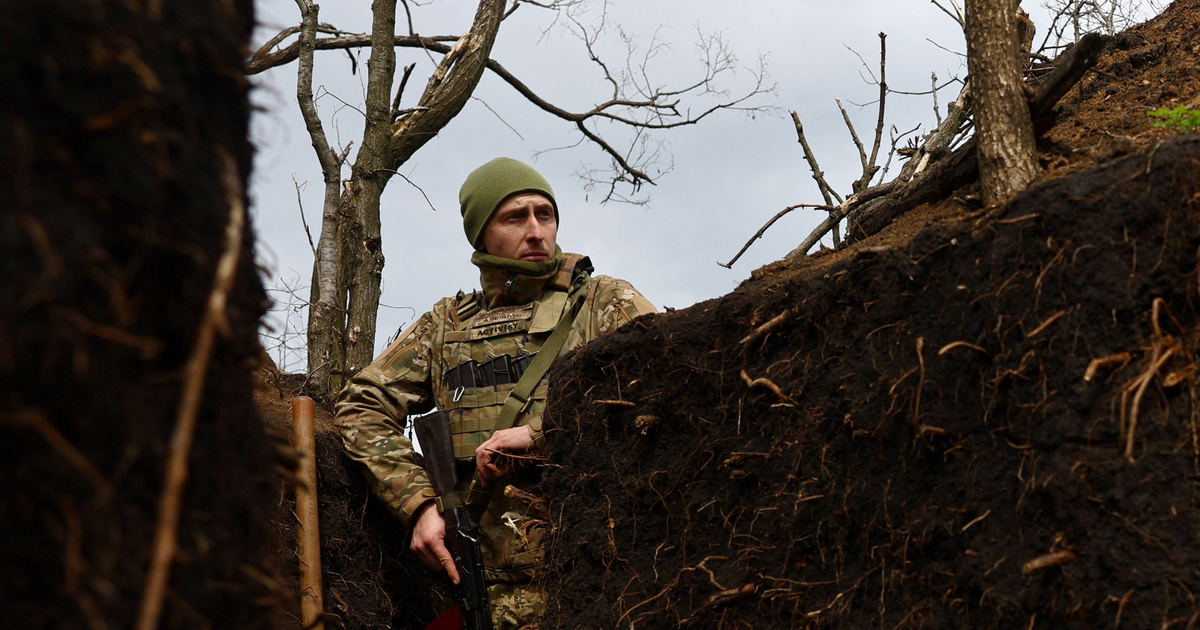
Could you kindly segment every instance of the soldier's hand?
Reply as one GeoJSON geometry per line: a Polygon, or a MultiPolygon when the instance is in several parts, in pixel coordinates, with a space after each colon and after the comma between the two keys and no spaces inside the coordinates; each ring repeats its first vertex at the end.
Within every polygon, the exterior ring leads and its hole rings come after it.
{"type": "Polygon", "coordinates": [[[410,548],[422,563],[435,572],[446,572],[455,585],[459,584],[460,578],[454,561],[444,543],[445,533],[445,520],[433,503],[429,503],[419,512],[413,528],[410,548]]]}
{"type": "Polygon", "coordinates": [[[501,479],[512,472],[512,468],[497,461],[497,454],[522,454],[531,450],[535,442],[528,426],[519,426],[494,432],[488,440],[478,446],[475,452],[475,459],[481,484],[485,487],[489,486],[493,480],[501,479]]]}

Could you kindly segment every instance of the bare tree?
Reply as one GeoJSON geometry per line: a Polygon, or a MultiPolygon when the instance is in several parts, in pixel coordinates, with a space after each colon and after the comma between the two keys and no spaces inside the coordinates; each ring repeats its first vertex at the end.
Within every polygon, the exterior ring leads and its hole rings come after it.
{"type": "Polygon", "coordinates": [[[787,255],[787,259],[802,257],[826,235],[832,233],[835,249],[844,245],[839,236],[839,226],[844,220],[853,223],[856,213],[907,185],[924,172],[933,160],[944,155],[965,130],[968,112],[966,106],[969,90],[965,83],[957,99],[948,105],[946,119],[941,118],[937,103],[938,91],[959,79],[952,79],[939,86],[936,74],[931,76],[932,86],[930,92],[897,92],[888,87],[886,79],[886,33],[880,32],[879,78],[867,67],[867,72],[880,90],[876,102],[876,121],[871,149],[868,153],[840,100],[835,99],[860,157],[862,172],[850,185],[850,194],[840,195],[826,178],[808,141],[798,113],[791,112],[798,139],[814,179],[825,203],[801,203],[784,208],[759,229],[732,259],[720,265],[729,269],[776,221],[791,212],[804,207],[828,212],[827,218],[787,255]],[[918,127],[902,133],[891,127],[890,149],[884,164],[879,165],[880,151],[885,132],[885,109],[888,93],[911,95],[932,94],[938,124],[935,129],[920,139],[913,139],[907,147],[899,147],[899,142],[917,131],[918,127]],[[881,183],[886,176],[892,159],[897,153],[908,160],[897,176],[887,183],[881,183]]]}
{"type": "Polygon", "coordinates": [[[542,111],[574,125],[583,140],[597,146],[611,161],[606,177],[595,171],[584,173],[589,185],[606,187],[605,200],[626,200],[625,189],[636,193],[644,183],[653,183],[650,166],[663,155],[650,133],[697,123],[717,111],[760,109],[749,100],[770,91],[762,61],[754,72],[754,85],[742,94],[729,96],[718,84],[722,76],[735,72],[737,60],[720,38],[708,38],[702,48],[704,70],[696,81],[679,87],[651,83],[645,66],[653,52],[615,72],[594,50],[599,30],[585,28],[567,9],[580,6],[585,0],[516,1],[506,10],[506,0],[479,0],[471,28],[461,36],[416,36],[409,17],[409,35],[396,35],[397,0],[374,0],[371,34],[346,33],[318,22],[317,6],[310,0],[296,0],[302,14],[301,26],[288,28],[269,40],[247,63],[247,72],[252,74],[299,59],[297,96],[323,172],[325,191],[321,236],[316,248],[308,337],[308,366],[319,394],[335,392],[345,378],[366,366],[373,358],[381,273],[384,265],[379,206],[384,187],[403,164],[464,108],[485,70],[494,73],[542,111]],[[490,55],[501,22],[523,3],[557,12],[574,26],[592,61],[602,70],[612,96],[585,111],[573,112],[545,100],[490,55]],[[341,176],[351,147],[331,148],[313,105],[311,81],[315,50],[360,48],[370,45],[367,81],[364,132],[347,179],[341,176]],[[393,98],[396,47],[442,55],[415,107],[399,108],[413,66],[407,67],[393,98]],[[629,147],[621,148],[604,136],[605,124],[635,130],[629,147]],[[686,100],[716,94],[721,98],[695,110],[686,100]],[[285,47],[282,43],[295,34],[299,39],[285,47]]]}
{"type": "Polygon", "coordinates": [[[1122,31],[1162,11],[1168,3],[1161,0],[1042,0],[1041,4],[1053,17],[1041,48],[1059,48],[1064,42],[1077,43],[1083,35],[1093,32],[1109,35],[1122,31]]]}
{"type": "Polygon", "coordinates": [[[329,383],[335,317],[339,293],[338,244],[341,168],[350,147],[340,154],[330,147],[313,99],[312,85],[313,65],[319,7],[310,0],[297,0],[301,13],[301,24],[299,32],[299,62],[297,84],[297,100],[323,174],[324,190],[321,230],[315,255],[308,341],[308,348],[317,350],[318,363],[314,364],[310,351],[309,370],[317,383],[329,383]]]}
{"type": "MultiPolygon", "coordinates": [[[[1057,58],[1051,71],[1042,75],[1037,88],[1029,91],[1021,81],[1022,71],[1030,59],[1034,28],[1016,0],[967,0],[965,13],[957,0],[930,1],[964,27],[968,40],[970,74],[956,100],[949,105],[944,120],[937,111],[937,78],[933,79],[934,108],[939,118],[935,130],[900,149],[895,142],[907,134],[893,135],[892,150],[908,160],[895,179],[866,187],[877,168],[874,158],[863,161],[864,177],[853,183],[853,193],[841,199],[827,183],[806,140],[798,116],[792,114],[803,151],[824,198],[824,203],[805,203],[789,206],[769,220],[724,267],[730,267],[776,220],[800,207],[824,210],[830,215],[786,257],[801,257],[830,232],[834,233],[835,248],[876,233],[911,208],[944,197],[982,174],[987,202],[998,203],[1026,186],[1037,174],[1033,121],[1046,125],[1057,102],[1095,63],[1109,38],[1092,33],[1081,38],[1076,46],[1057,58]],[[841,222],[847,221],[847,240],[839,242],[836,230],[841,222]],[[973,122],[975,135],[969,135],[973,122]]],[[[875,142],[881,135],[885,94],[896,93],[886,88],[881,46],[879,117],[875,142]]]]}

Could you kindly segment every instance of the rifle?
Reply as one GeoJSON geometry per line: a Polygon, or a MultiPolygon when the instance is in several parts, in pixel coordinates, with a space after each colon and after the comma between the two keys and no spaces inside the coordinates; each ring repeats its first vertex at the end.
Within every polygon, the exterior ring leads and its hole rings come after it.
{"type": "Polygon", "coordinates": [[[461,604],[437,619],[429,628],[461,628],[465,630],[493,630],[487,596],[482,556],[478,537],[460,493],[456,490],[457,478],[448,413],[440,410],[414,419],[413,426],[426,460],[426,470],[438,495],[437,506],[446,522],[445,544],[455,563],[460,577],[456,598],[461,604]],[[460,617],[461,625],[454,624],[454,617],[460,617]]]}

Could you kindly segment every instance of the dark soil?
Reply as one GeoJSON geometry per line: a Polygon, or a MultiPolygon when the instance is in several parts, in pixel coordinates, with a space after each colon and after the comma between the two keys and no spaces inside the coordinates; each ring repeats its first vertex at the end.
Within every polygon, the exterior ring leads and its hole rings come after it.
{"type": "Polygon", "coordinates": [[[918,209],[888,231],[846,251],[765,268],[730,295],[679,311],[641,319],[557,364],[550,408],[552,460],[542,489],[557,519],[547,583],[554,597],[544,628],[1194,628],[1200,620],[1200,417],[1194,361],[1198,339],[1197,251],[1200,237],[1200,137],[1176,137],[1151,128],[1146,109],[1200,102],[1195,52],[1200,46],[1200,1],[1177,1],[1162,17],[1115,39],[1095,75],[1066,97],[1058,125],[1042,140],[1049,175],[996,211],[972,211],[952,200],[918,209]],[[747,342],[751,333],[781,314],[784,323],[747,342]],[[1124,354],[1096,371],[1085,381],[1092,360],[1124,354]]]}
{"type": "MultiPolygon", "coordinates": [[[[240,71],[252,20],[250,1],[108,2],[41,0],[0,2],[0,222],[0,560],[0,606],[8,626],[26,628],[133,628],[142,604],[168,449],[180,408],[185,371],[224,244],[225,227],[250,167],[246,82],[240,71]],[[229,156],[237,163],[231,187],[220,176],[229,156]]],[[[253,263],[254,235],[247,229],[228,306],[228,333],[218,339],[210,359],[177,533],[178,546],[158,628],[261,628],[270,626],[278,599],[269,515],[275,499],[270,448],[251,402],[250,366],[257,354],[256,330],[266,299],[253,263]]]]}
{"type": "MultiPolygon", "coordinates": [[[[323,600],[326,608],[326,628],[389,628],[421,630],[439,614],[445,589],[435,576],[418,563],[408,550],[408,531],[370,494],[363,470],[344,455],[340,437],[327,410],[318,405],[316,420],[316,453],[318,472],[319,529],[322,543],[323,600]]],[[[255,401],[269,433],[282,442],[291,442],[292,397],[304,394],[304,376],[281,373],[271,366],[257,370],[255,401]]],[[[276,518],[281,536],[276,552],[282,561],[285,586],[290,594],[286,614],[299,620],[298,558],[296,554],[296,528],[294,490],[289,485],[282,487],[276,518]]],[[[295,620],[283,627],[299,627],[295,620]]]]}

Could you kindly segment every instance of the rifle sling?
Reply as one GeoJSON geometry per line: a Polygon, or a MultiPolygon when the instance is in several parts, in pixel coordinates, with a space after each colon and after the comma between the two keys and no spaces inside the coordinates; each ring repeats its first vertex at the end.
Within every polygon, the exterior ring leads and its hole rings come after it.
{"type": "Polygon", "coordinates": [[[435,498],[435,502],[439,513],[443,513],[449,510],[456,508],[465,507],[465,504],[460,493],[455,491],[435,498]]]}

